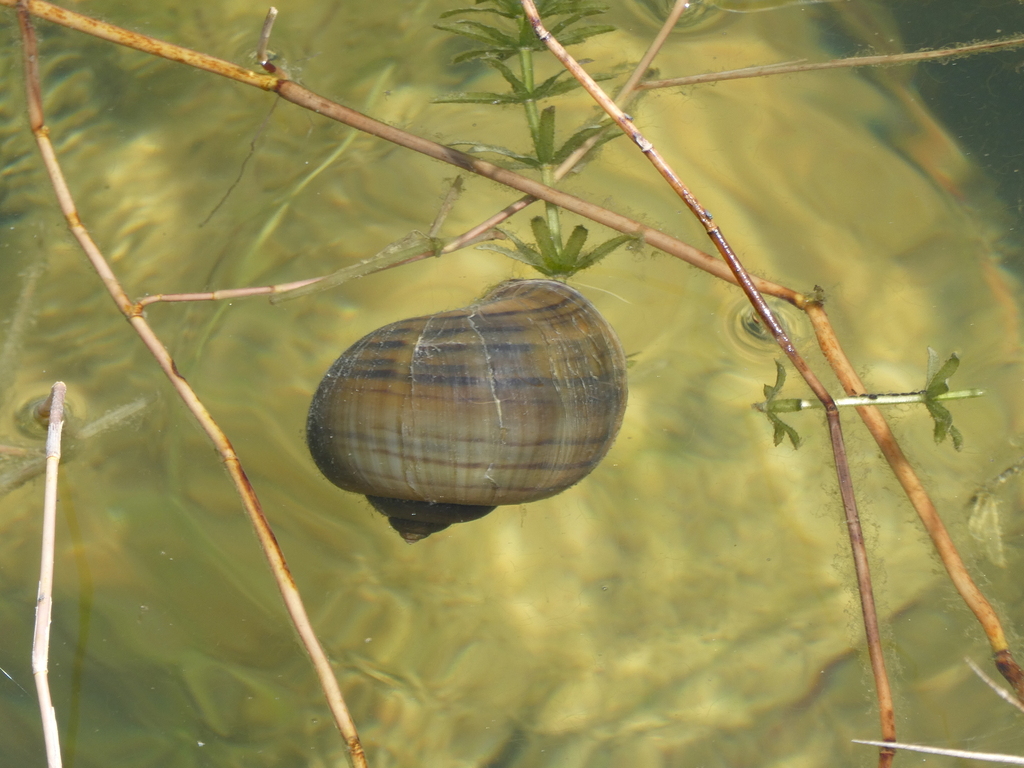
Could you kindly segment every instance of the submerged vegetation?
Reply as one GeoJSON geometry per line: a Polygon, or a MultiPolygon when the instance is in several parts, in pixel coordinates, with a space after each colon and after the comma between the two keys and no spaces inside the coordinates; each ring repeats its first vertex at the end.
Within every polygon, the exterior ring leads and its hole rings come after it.
{"type": "MultiPolygon", "coordinates": [[[[448,94],[434,100],[439,103],[468,103],[522,106],[534,154],[524,154],[505,147],[475,142],[456,142],[452,146],[462,146],[475,153],[493,154],[513,162],[512,167],[538,170],[544,184],[551,186],[576,163],[571,158],[585,145],[593,148],[621,135],[609,129],[611,121],[607,119],[579,127],[559,144],[556,129],[556,105],[542,107],[540,103],[579,88],[579,84],[564,69],[539,83],[535,82],[534,53],[546,51],[546,46],[537,38],[518,0],[478,0],[478,5],[445,12],[441,18],[471,16],[437,24],[437,28],[469,39],[477,46],[456,56],[452,62],[481,61],[497,71],[509,86],[508,92],[464,92],[448,94]],[[507,22],[503,25],[478,21],[479,16],[496,17],[507,22]],[[518,62],[518,72],[504,62],[514,56],[518,62]]],[[[568,277],[596,263],[622,245],[635,239],[629,235],[618,235],[584,252],[589,233],[584,225],[576,225],[567,238],[563,238],[561,209],[556,205],[545,202],[545,215],[530,219],[535,242],[527,243],[508,230],[500,230],[515,245],[514,249],[488,243],[478,247],[498,252],[528,264],[549,277],[568,277]]],[[[588,20],[607,11],[607,6],[587,0],[549,0],[537,4],[541,18],[554,21],[550,28],[564,45],[571,46],[615,30],[611,25],[583,24],[588,20]]],[[[613,74],[595,76],[599,80],[609,80],[613,74]]]]}

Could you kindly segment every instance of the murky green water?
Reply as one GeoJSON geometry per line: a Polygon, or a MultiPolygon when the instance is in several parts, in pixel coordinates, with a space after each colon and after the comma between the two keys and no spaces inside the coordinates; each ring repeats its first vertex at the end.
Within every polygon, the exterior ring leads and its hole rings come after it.
{"type": "MultiPolygon", "coordinates": [[[[574,281],[615,325],[632,360],[628,416],[616,446],[593,476],[556,499],[497,512],[408,547],[362,499],[341,493],[318,475],[302,444],[305,412],[319,377],[340,351],[372,328],[400,318],[464,305],[501,279],[526,272],[495,254],[471,251],[367,278],[334,291],[271,307],[265,300],[151,307],[148,318],[235,445],[273,524],[344,687],[373,766],[792,766],[872,764],[873,754],[848,739],[878,734],[844,528],[820,416],[792,416],[807,442],[800,451],[772,447],[770,426],[749,407],[774,378],[775,351],[738,331],[744,306],[736,291],[650,250],[617,254],[574,281]]],[[[14,366],[1,372],[0,444],[39,445],[15,426],[16,411],[62,378],[79,424],[143,396],[146,409],[125,425],[76,442],[62,479],[51,677],[68,766],[340,766],[344,752],[238,502],[214,453],[92,275],[57,212],[25,126],[13,15],[3,11],[0,314],[11,319],[31,265],[46,261],[14,366]]],[[[744,81],[649,95],[632,114],[713,213],[751,270],[803,290],[819,283],[848,354],[877,392],[920,388],[929,346],[964,357],[953,385],[986,387],[989,396],[952,407],[967,447],[934,446],[924,411],[901,408],[894,425],[973,568],[1016,637],[1022,615],[1020,488],[1003,489],[1003,568],[968,534],[966,504],[974,489],[1018,458],[1022,399],[1015,286],[995,262],[1015,259],[1013,211],[906,87],[911,73],[895,71],[874,79],[848,71],[744,81]]],[[[50,126],[82,215],[131,295],[266,284],[316,275],[365,257],[431,221],[453,170],[358,135],[324,168],[350,130],[243,87],[43,25],[43,64],[50,126]],[[226,203],[200,228],[237,176],[255,136],[256,151],[226,203]]],[[[1021,753],[1019,722],[960,662],[987,654],[981,633],[943,578],[915,517],[854,417],[846,426],[875,572],[903,739],[1021,753]]],[[[450,2],[304,3],[282,9],[272,45],[300,80],[315,91],[432,138],[527,146],[521,117],[514,109],[428,104],[440,92],[503,87],[483,70],[446,64],[459,47],[431,25],[450,2]]],[[[674,36],[657,65],[665,76],[809,57],[892,39],[901,29],[883,8],[797,4],[758,13],[710,15],[705,26],[674,36]]],[[[37,478],[0,499],[0,668],[0,764],[42,765],[44,757],[29,662],[42,488],[37,478]]],[[[79,11],[245,63],[263,13],[248,3],[171,3],[146,9],[115,3],[79,3],[79,11]]],[[[612,142],[567,189],[705,246],[701,232],[625,141],[612,142]]],[[[630,5],[611,15],[621,29],[579,50],[601,72],[637,59],[656,27],[630,5]]],[[[443,233],[458,234],[516,197],[488,182],[472,180],[443,233]]],[[[804,319],[788,315],[801,349],[823,370],[804,319]]],[[[560,103],[562,119],[584,121],[592,109],[575,95],[560,103]]]]}

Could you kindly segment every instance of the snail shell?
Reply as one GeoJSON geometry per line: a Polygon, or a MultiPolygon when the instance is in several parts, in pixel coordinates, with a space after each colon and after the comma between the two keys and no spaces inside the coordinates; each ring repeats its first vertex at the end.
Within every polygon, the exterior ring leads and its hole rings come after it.
{"type": "Polygon", "coordinates": [[[612,328],[583,295],[554,280],[505,281],[469,307],[392,323],[365,336],[340,356],[326,373],[310,405],[306,437],[313,459],[326,478],[343,489],[364,494],[407,541],[415,541],[452,524],[478,518],[498,505],[523,503],[550,497],[578,482],[593,469],[609,449],[621,424],[627,395],[624,352],[612,328]]]}

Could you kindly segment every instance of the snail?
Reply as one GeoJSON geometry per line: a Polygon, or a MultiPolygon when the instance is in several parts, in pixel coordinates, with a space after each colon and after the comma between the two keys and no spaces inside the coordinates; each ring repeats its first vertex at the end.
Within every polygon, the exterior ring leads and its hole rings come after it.
{"type": "Polygon", "coordinates": [[[362,493],[410,544],[455,523],[477,519],[501,505],[529,502],[553,496],[583,479],[607,453],[621,424],[627,397],[624,352],[612,328],[591,303],[576,290],[552,279],[505,281],[469,307],[391,323],[365,336],[341,355],[328,370],[312,400],[307,421],[307,443],[315,463],[327,479],[342,489],[362,493]]]}

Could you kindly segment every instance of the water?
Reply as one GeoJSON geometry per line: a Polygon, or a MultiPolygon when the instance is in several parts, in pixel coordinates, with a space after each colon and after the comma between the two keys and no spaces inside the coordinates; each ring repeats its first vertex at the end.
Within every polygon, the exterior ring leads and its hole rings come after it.
{"type": "MultiPolygon", "coordinates": [[[[820,415],[792,415],[806,446],[772,448],[770,426],[749,407],[773,379],[776,351],[743,332],[745,308],[736,291],[650,250],[618,253],[574,281],[615,325],[631,358],[629,412],[616,446],[592,477],[554,500],[500,510],[409,547],[364,503],[322,480],[303,447],[304,410],[320,376],[340,351],[369,330],[399,318],[463,306],[502,278],[526,272],[495,254],[470,251],[365,279],[328,293],[271,307],[263,300],[151,307],[147,317],[234,444],[278,534],[375,766],[848,765],[874,760],[848,739],[878,734],[844,531],[820,415]]],[[[29,265],[46,258],[28,329],[5,381],[1,443],[39,444],[15,426],[16,411],[62,377],[80,425],[142,396],[146,409],[122,426],[76,442],[62,480],[51,676],[67,764],[117,766],[344,765],[343,750],[231,487],[214,453],[111,304],[64,229],[24,128],[17,57],[4,56],[1,306],[9,318],[29,265]]],[[[711,211],[753,271],[801,289],[824,286],[829,312],[853,362],[876,391],[906,391],[923,385],[927,346],[964,357],[953,385],[985,387],[989,395],[951,408],[968,444],[962,454],[934,443],[923,411],[899,408],[894,425],[971,565],[1012,630],[1021,623],[1019,485],[1001,490],[1005,568],[968,534],[966,504],[974,489],[1017,459],[1021,412],[1015,285],[996,263],[1014,258],[1014,206],[915,101],[907,72],[869,76],[842,71],[731,83],[650,95],[632,113],[711,211]]],[[[432,220],[453,170],[360,136],[318,173],[349,131],[246,88],[49,27],[41,27],[49,122],[82,215],[131,295],[264,284],[320,274],[371,254],[432,220]],[[256,151],[227,201],[200,227],[233,183],[255,137],[256,151]]],[[[998,751],[1024,751],[1012,714],[961,663],[988,653],[981,634],[944,579],[912,512],[853,416],[845,420],[871,553],[903,739],[998,751]]],[[[521,117],[514,109],[427,103],[440,92],[503,87],[479,68],[447,64],[459,46],[430,26],[449,3],[407,2],[375,6],[307,3],[283,10],[271,45],[305,86],[425,136],[527,147],[521,117]]],[[[714,13],[672,41],[658,65],[665,76],[825,55],[902,28],[880,8],[858,20],[839,6],[796,4],[756,13],[714,13]]],[[[0,755],[8,765],[42,764],[43,750],[28,658],[38,561],[40,481],[20,485],[0,502],[0,664],[15,680],[0,677],[0,755]]],[[[244,3],[154,5],[141,19],[132,3],[90,5],[103,18],[244,63],[261,19],[244,3]]],[[[701,233],[624,140],[615,141],[566,188],[705,246],[701,233]]],[[[622,30],[579,51],[601,72],[638,57],[654,28],[639,8],[624,7],[611,18],[622,30]]],[[[489,182],[470,180],[443,233],[455,234],[515,198],[489,182]]],[[[823,370],[805,321],[786,314],[800,348],[823,370]]],[[[570,123],[592,113],[576,95],[558,104],[570,123]]]]}

